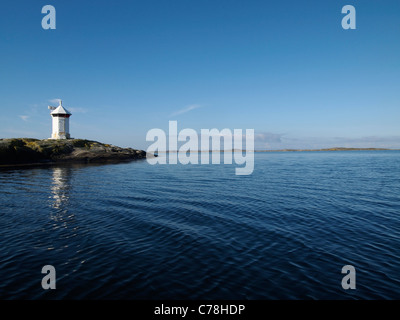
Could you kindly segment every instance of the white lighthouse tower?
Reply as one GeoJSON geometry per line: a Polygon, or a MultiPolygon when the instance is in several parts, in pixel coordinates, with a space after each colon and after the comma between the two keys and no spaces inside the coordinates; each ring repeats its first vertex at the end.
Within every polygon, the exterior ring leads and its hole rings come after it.
{"type": "Polygon", "coordinates": [[[52,117],[52,134],[50,139],[68,139],[70,138],[69,127],[69,118],[72,114],[62,106],[62,101],[60,100],[59,102],[59,106],[57,107],[48,106],[48,108],[53,111],[50,113],[52,117]]]}

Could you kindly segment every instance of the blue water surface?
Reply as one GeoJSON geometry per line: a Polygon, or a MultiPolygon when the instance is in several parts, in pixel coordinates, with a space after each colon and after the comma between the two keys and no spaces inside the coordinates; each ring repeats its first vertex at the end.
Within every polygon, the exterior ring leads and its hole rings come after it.
{"type": "Polygon", "coordinates": [[[144,161],[104,165],[77,165],[0,169],[0,298],[5,299],[400,299],[400,151],[338,151],[334,152],[285,152],[255,153],[255,170],[250,176],[235,176],[235,165],[151,165],[144,161]],[[356,270],[356,290],[344,290],[341,285],[343,265],[353,265],[356,270]],[[45,264],[56,268],[56,290],[42,290],[41,282],[45,275],[40,272],[45,264]]]}

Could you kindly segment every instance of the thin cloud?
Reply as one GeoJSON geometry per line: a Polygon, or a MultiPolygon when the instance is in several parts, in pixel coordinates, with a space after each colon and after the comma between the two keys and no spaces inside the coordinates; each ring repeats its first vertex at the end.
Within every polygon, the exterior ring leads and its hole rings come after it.
{"type": "Polygon", "coordinates": [[[16,135],[28,137],[28,136],[35,137],[39,136],[40,134],[37,132],[29,131],[25,131],[10,129],[5,129],[4,132],[8,133],[6,134],[11,134],[15,136],[16,135]]]}
{"type": "Polygon", "coordinates": [[[356,138],[334,137],[333,140],[334,142],[345,143],[400,143],[400,136],[368,136],[364,137],[356,138]]]}
{"type": "Polygon", "coordinates": [[[263,142],[268,143],[281,143],[282,141],[283,134],[279,134],[267,132],[262,132],[260,133],[256,133],[255,136],[255,141],[263,142]]]}
{"type": "MultiPolygon", "coordinates": [[[[400,136],[377,136],[355,137],[293,137],[285,135],[280,143],[268,142],[269,144],[269,148],[276,149],[313,149],[334,148],[338,147],[351,148],[387,148],[391,149],[396,148],[400,148],[400,136]]],[[[259,143],[258,148],[264,147],[259,143]]],[[[266,144],[265,147],[268,147],[266,144]]]]}
{"type": "Polygon", "coordinates": [[[80,107],[76,108],[72,107],[67,107],[70,112],[75,113],[87,113],[88,111],[87,109],[83,108],[78,108],[80,107]]]}
{"type": "Polygon", "coordinates": [[[171,117],[183,114],[195,109],[202,107],[199,105],[193,104],[195,105],[190,105],[186,107],[171,114],[170,117],[171,117]]]}
{"type": "MultiPolygon", "coordinates": [[[[68,111],[69,111],[73,113],[87,113],[88,111],[87,109],[78,107],[68,107],[67,105],[68,111]]],[[[54,99],[49,99],[48,102],[50,102],[50,103],[58,106],[61,100],[62,99],[56,98],[54,99]]]]}
{"type": "Polygon", "coordinates": [[[20,118],[24,121],[28,121],[28,120],[30,116],[26,115],[19,115],[20,118]]]}
{"type": "Polygon", "coordinates": [[[59,104],[59,103],[61,99],[57,98],[48,100],[49,102],[55,104],[59,104]]]}

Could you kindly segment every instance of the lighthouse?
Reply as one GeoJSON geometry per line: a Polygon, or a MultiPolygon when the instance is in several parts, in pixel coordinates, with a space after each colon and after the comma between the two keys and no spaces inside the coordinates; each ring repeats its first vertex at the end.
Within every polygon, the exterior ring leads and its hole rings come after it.
{"type": "Polygon", "coordinates": [[[58,107],[54,107],[50,106],[48,108],[53,111],[51,111],[52,123],[52,134],[50,139],[68,139],[70,138],[69,127],[69,118],[72,114],[62,106],[62,102],[60,99],[58,107]]]}

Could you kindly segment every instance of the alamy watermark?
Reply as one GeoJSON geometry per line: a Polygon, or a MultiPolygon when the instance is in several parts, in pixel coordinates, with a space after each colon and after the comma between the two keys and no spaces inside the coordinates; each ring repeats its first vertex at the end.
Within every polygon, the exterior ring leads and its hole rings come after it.
{"type": "Polygon", "coordinates": [[[152,154],[158,154],[158,157],[148,157],[147,160],[150,164],[177,164],[178,162],[182,164],[210,164],[210,155],[212,164],[220,164],[222,155],[224,164],[231,164],[234,162],[238,165],[245,165],[235,169],[235,175],[249,175],[253,173],[254,167],[254,129],[247,129],[243,135],[243,129],[234,129],[233,132],[229,129],[201,129],[200,135],[193,129],[187,128],[181,130],[178,134],[177,121],[169,121],[169,131],[167,136],[165,131],[157,128],[149,130],[146,136],[146,141],[156,141],[148,147],[147,153],[152,154]],[[185,143],[178,147],[178,142],[183,142],[185,143]],[[221,140],[223,140],[223,149],[221,146],[221,140]],[[159,156],[164,153],[166,156],[159,156]]]}
{"type": "Polygon", "coordinates": [[[56,29],[56,11],[54,6],[50,5],[44,5],[41,10],[42,14],[46,14],[42,19],[41,25],[44,30],[52,29],[56,29]]]}
{"type": "Polygon", "coordinates": [[[341,285],[344,290],[352,289],[352,290],[356,289],[356,271],[354,266],[350,265],[344,265],[341,272],[343,274],[347,274],[342,279],[341,285]]]}
{"type": "Polygon", "coordinates": [[[343,17],[342,22],[342,28],[346,30],[351,29],[356,29],[356,10],[354,6],[350,5],[345,5],[342,9],[342,14],[346,14],[347,15],[343,17]]]}
{"type": "MultiPolygon", "coordinates": [[[[52,29],[56,29],[56,10],[54,6],[50,5],[44,5],[41,10],[42,14],[46,14],[42,19],[41,24],[43,29],[46,30],[52,29]]],[[[342,28],[346,30],[351,29],[356,29],[356,10],[354,6],[350,5],[344,5],[342,9],[341,13],[347,15],[343,17],[341,22],[342,28]]]]}
{"type": "Polygon", "coordinates": [[[42,280],[41,284],[43,289],[47,290],[50,289],[56,289],[56,271],[54,266],[50,265],[44,265],[41,271],[42,274],[46,274],[47,275],[43,277],[42,280]]]}

